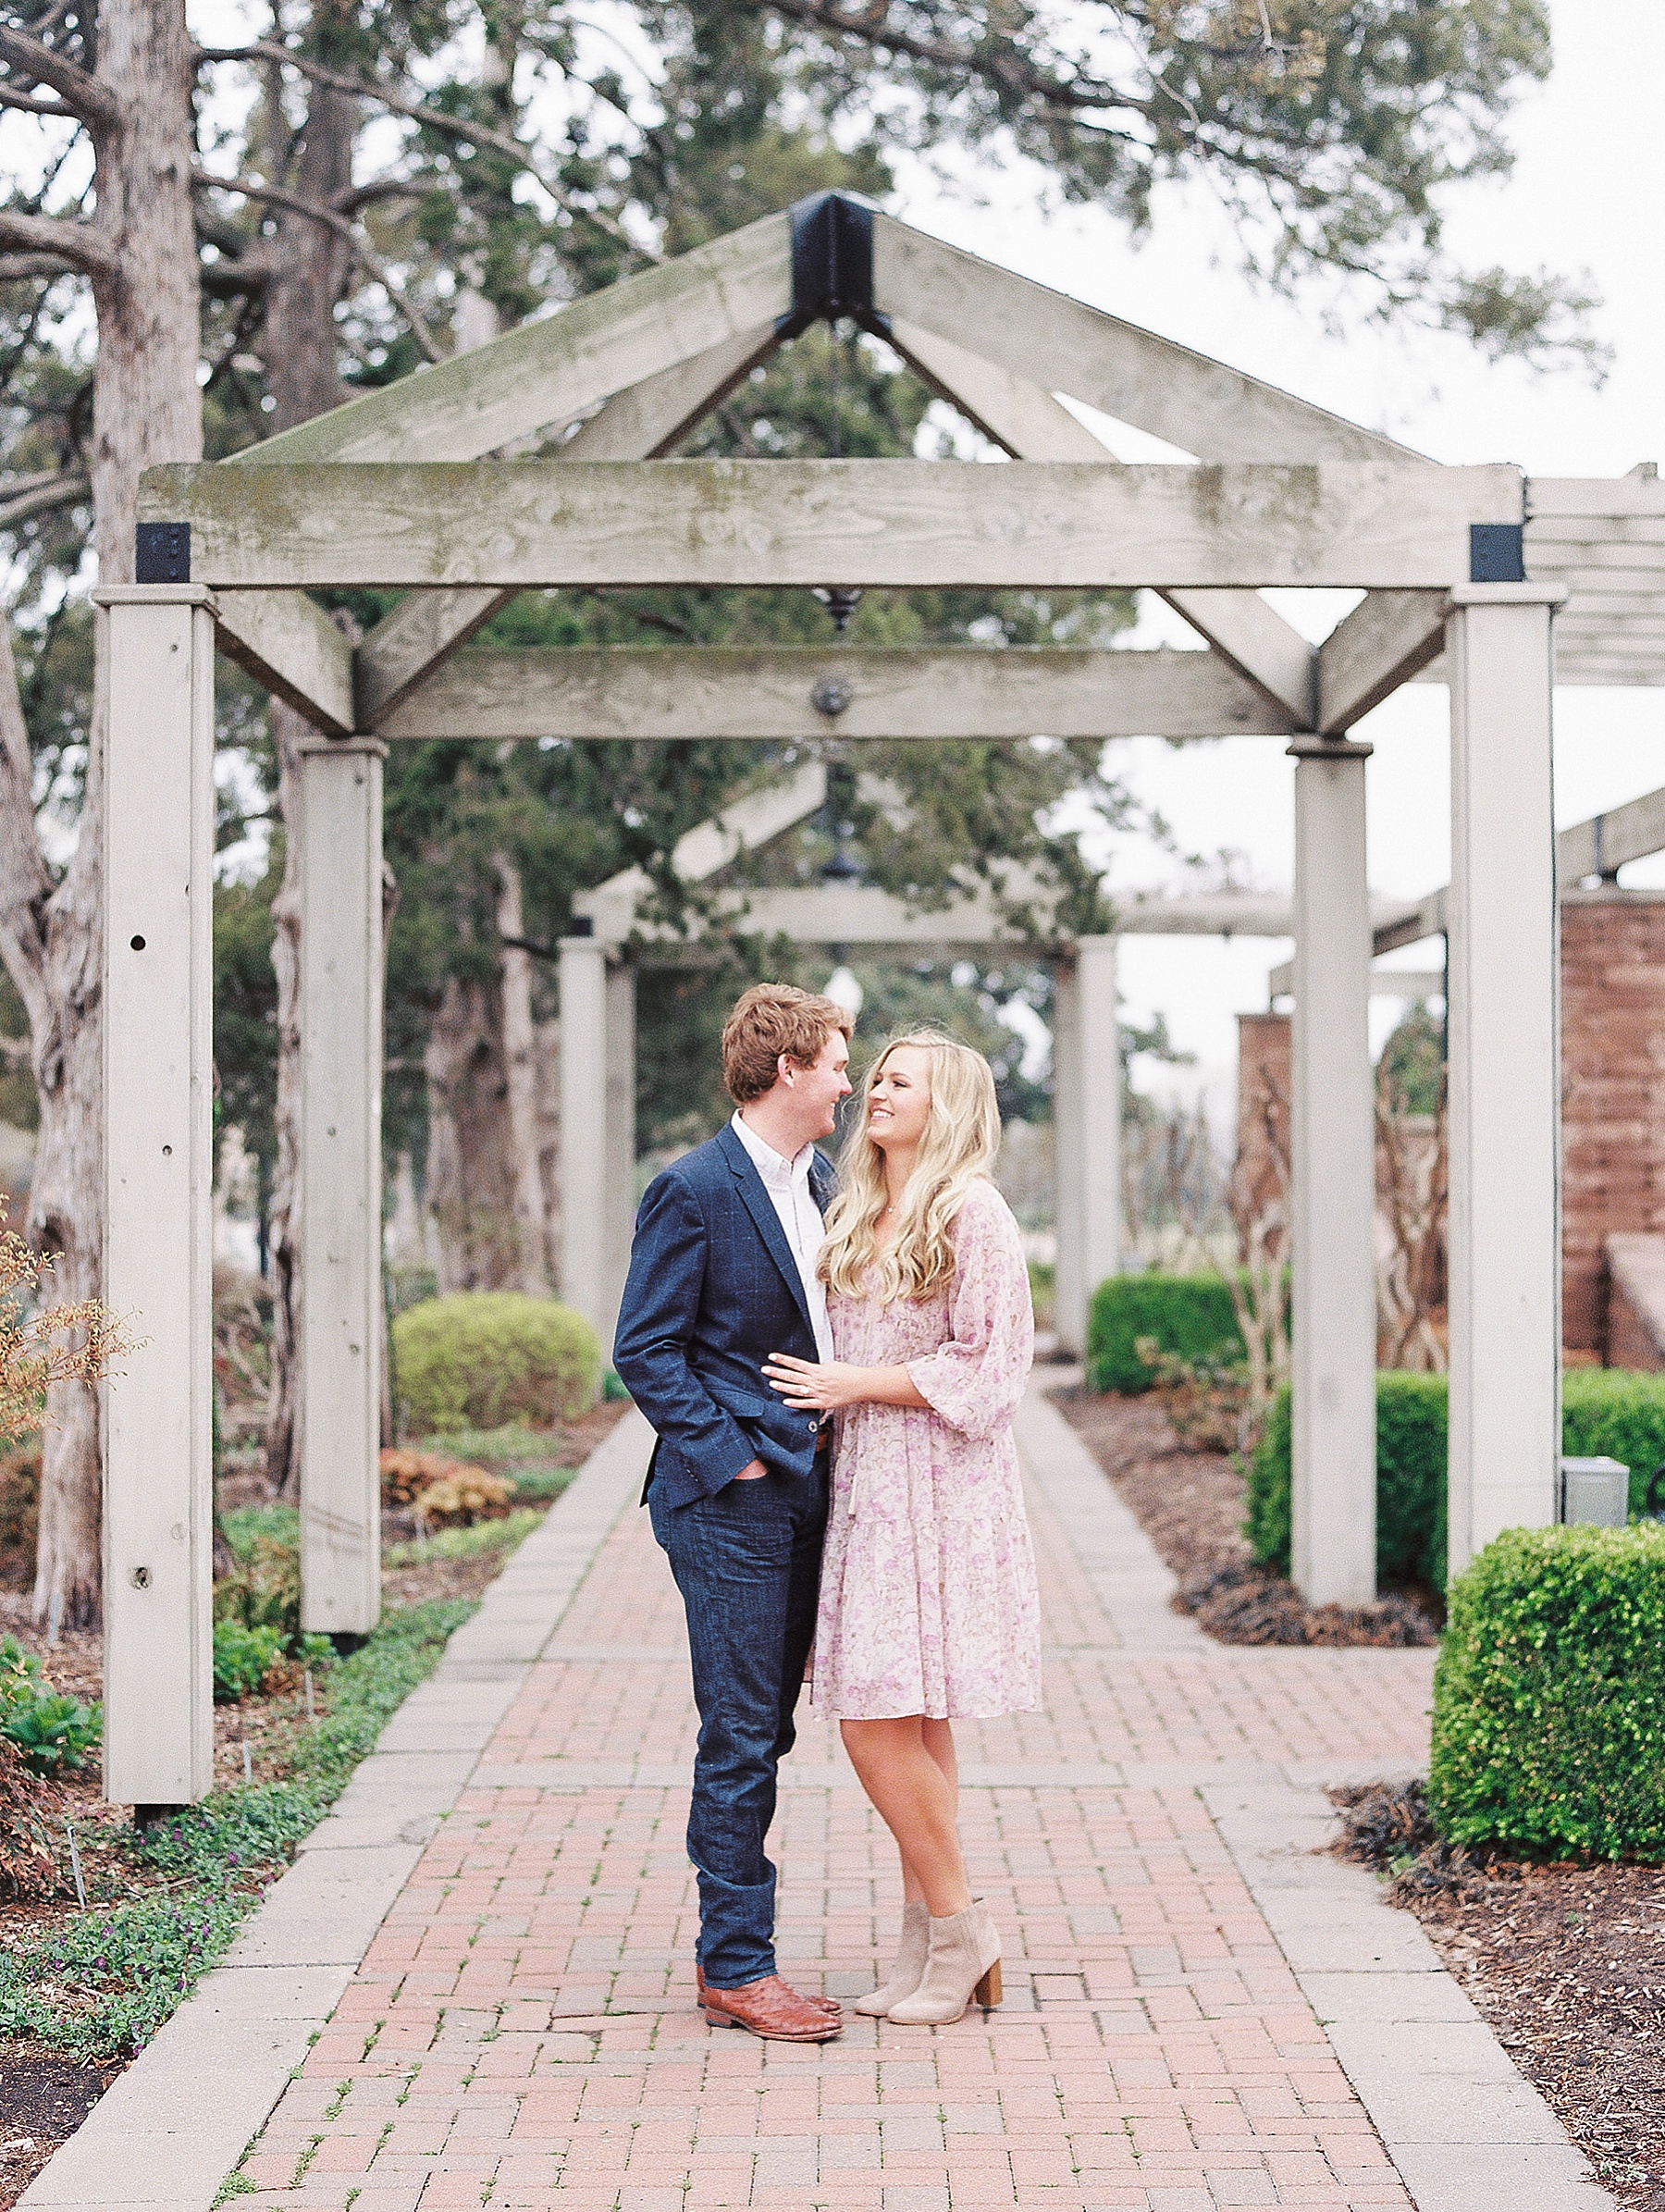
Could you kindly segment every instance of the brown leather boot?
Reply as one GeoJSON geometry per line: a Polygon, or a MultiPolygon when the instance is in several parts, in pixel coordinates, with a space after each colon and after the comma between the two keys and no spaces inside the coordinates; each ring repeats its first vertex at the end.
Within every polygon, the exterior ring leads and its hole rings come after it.
{"type": "Polygon", "coordinates": [[[740,2027],[764,2039],[818,2043],[836,2038],[842,2032],[842,2020],[792,1989],[777,1975],[771,1975],[732,1990],[705,1984],[701,1993],[701,2008],[709,2024],[740,2027]]]}
{"type": "MultiPolygon", "coordinates": [[[[842,2007],[836,1999],[804,1992],[794,1992],[805,2002],[836,2019],[842,2018],[842,2007]]],[[[696,1959],[697,1994],[703,2004],[707,1985],[701,1962],[696,1959]]]]}

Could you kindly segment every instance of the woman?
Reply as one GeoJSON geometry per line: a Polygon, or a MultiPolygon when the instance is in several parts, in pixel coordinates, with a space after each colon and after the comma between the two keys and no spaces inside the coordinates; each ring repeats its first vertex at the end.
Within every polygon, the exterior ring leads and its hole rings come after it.
{"type": "Polygon", "coordinates": [[[970,1897],[956,1830],[956,1769],[951,1722],[1037,1709],[1041,1680],[1038,1591],[1011,1426],[1032,1358],[1032,1316],[1025,1261],[1015,1220],[988,1177],[1001,1136],[993,1078],[980,1054],[925,1030],[890,1044],[870,1075],[820,1254],[836,1358],[821,1366],[777,1353],[764,1372],[790,1404],[839,1416],[816,1641],[814,1702],[836,1717],[859,1780],[899,1846],[906,1899],[898,1957],[888,1979],[855,2008],[905,2025],[956,2020],[971,1998],[998,2003],[1000,1941],[986,1907],[970,1897]]]}

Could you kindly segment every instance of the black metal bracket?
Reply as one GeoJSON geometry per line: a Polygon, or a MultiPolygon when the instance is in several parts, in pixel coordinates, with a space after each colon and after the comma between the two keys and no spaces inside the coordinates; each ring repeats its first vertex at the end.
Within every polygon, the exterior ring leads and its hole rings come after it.
{"type": "Polygon", "coordinates": [[[1517,583],[1526,581],[1523,524],[1471,524],[1470,528],[1470,583],[1517,583]]]}
{"type": "Polygon", "coordinates": [[[140,584],[190,583],[191,579],[191,525],[185,522],[138,523],[135,529],[135,581],[140,584]]]}
{"type": "Polygon", "coordinates": [[[777,320],[777,336],[794,338],[816,321],[848,316],[863,328],[888,337],[891,318],[877,310],[874,300],[872,204],[856,194],[838,190],[810,195],[791,208],[793,303],[790,313],[777,320]]]}

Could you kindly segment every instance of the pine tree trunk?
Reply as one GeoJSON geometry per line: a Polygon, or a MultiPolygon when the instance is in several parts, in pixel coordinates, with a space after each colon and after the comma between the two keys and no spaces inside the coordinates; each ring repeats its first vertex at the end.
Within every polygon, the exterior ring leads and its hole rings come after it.
{"type": "MultiPolygon", "coordinates": [[[[279,1492],[289,1493],[299,1481],[298,1367],[302,1297],[297,1205],[301,1071],[301,869],[300,748],[311,727],[296,711],[274,698],[268,711],[278,770],[278,810],[286,826],[285,874],[273,908],[278,1054],[275,1114],[277,1147],[268,1234],[273,1309],[271,1367],[265,1456],[266,1479],[279,1492]]],[[[290,214],[279,221],[267,294],[263,350],[274,407],[270,422],[275,434],[329,410],[343,400],[333,313],[349,270],[344,241],[327,226],[290,214]]],[[[354,115],[341,94],[312,87],[296,191],[301,197],[326,205],[352,182],[354,115]]]]}
{"type": "Polygon", "coordinates": [[[426,1200],[439,1239],[438,1288],[441,1294],[509,1287],[516,1284],[519,1242],[514,1207],[508,1081],[501,1054],[501,1011],[498,993],[478,979],[449,978],[425,1048],[429,1136],[426,1175],[426,1200]]]}
{"type": "Polygon", "coordinates": [[[517,1240],[516,1286],[526,1293],[544,1296],[549,1291],[549,1230],[541,1155],[540,1077],[538,1044],[533,1001],[533,958],[524,946],[524,930],[521,875],[510,855],[499,852],[492,860],[499,885],[496,921],[502,945],[501,982],[502,1057],[506,1074],[508,1134],[513,1216],[517,1240]]]}
{"type": "MultiPolygon", "coordinates": [[[[191,45],[180,0],[103,0],[94,81],[107,103],[89,120],[97,167],[94,229],[114,250],[113,260],[91,271],[97,325],[90,466],[99,578],[106,586],[132,580],[137,476],[150,464],[200,459],[198,266],[191,202],[193,144],[191,45]]],[[[52,1292],[65,1301],[98,1295],[102,1278],[102,822],[107,684],[105,625],[100,617],[86,779],[74,857],[55,888],[39,852],[20,713],[7,734],[0,782],[0,845],[5,856],[0,950],[29,1009],[41,1129],[25,1233],[53,1256],[52,1292]]],[[[93,1623],[101,1613],[99,1409],[95,1390],[68,1384],[50,1392],[44,1438],[34,1611],[53,1625],[93,1623]]],[[[0,718],[11,722],[16,689],[0,718]]]]}

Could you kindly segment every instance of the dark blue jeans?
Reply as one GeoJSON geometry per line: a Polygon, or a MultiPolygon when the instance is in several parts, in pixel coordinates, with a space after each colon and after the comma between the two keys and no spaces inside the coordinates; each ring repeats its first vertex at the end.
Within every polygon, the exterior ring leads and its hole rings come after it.
{"type": "Polygon", "coordinates": [[[794,1712],[813,1637],[827,1506],[826,1465],[820,1460],[808,1479],[772,1472],[673,1509],[650,1489],[648,1502],[655,1536],[666,1552],[686,1612],[699,1731],[687,1836],[687,1850],[697,1872],[701,1928],[697,1954],[713,1986],[734,1988],[776,1971],[773,1944],[775,1871],[763,1847],[776,1808],[778,1761],[795,1743],[794,1712]]]}

